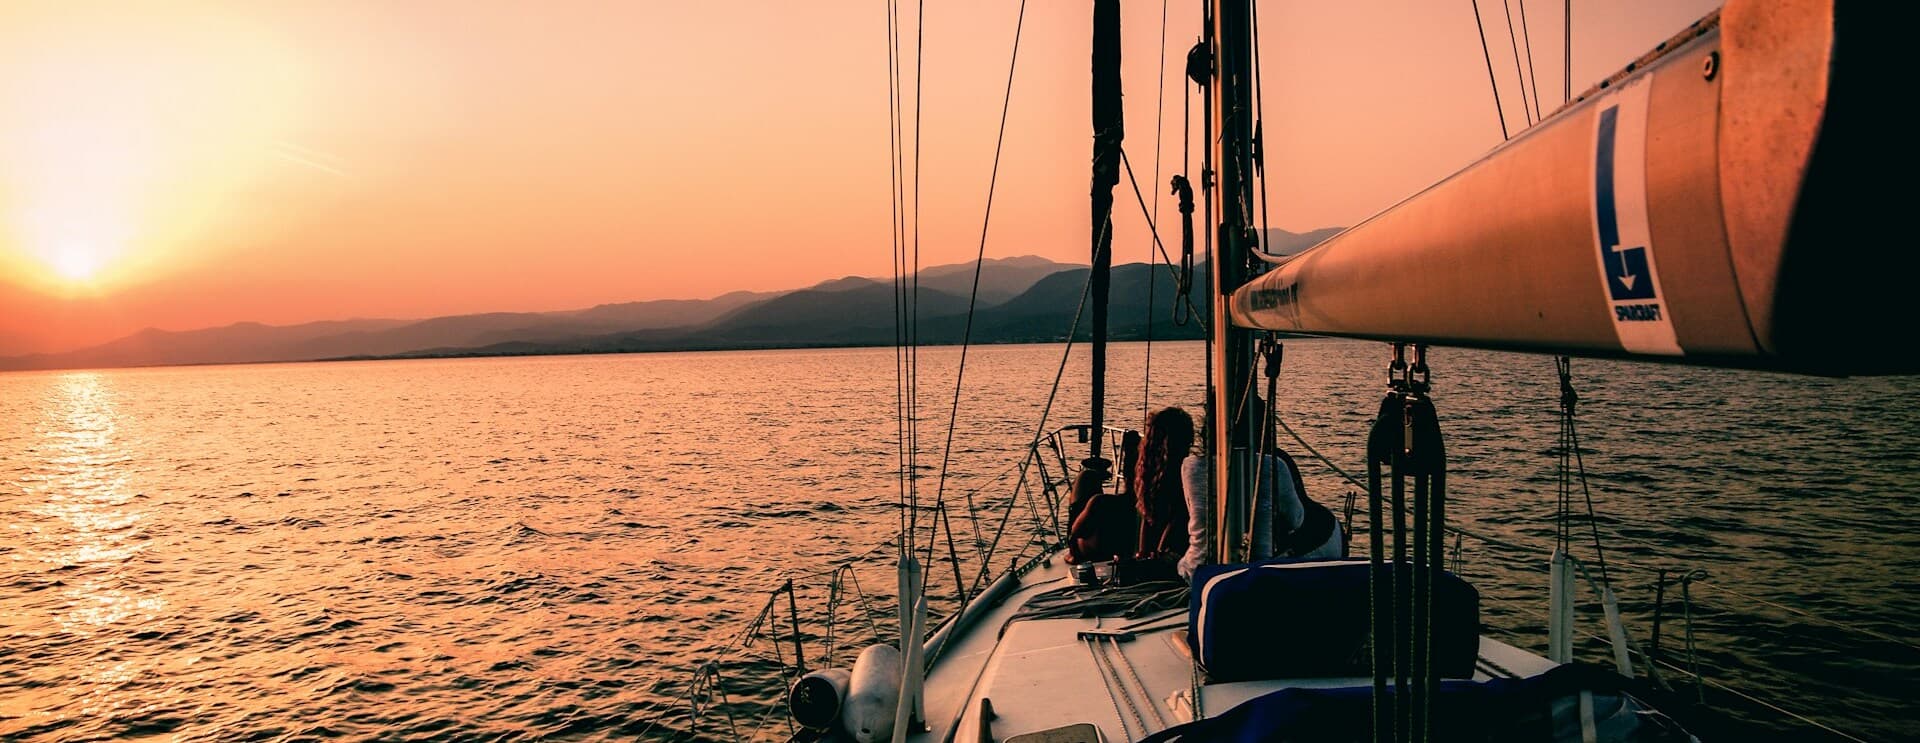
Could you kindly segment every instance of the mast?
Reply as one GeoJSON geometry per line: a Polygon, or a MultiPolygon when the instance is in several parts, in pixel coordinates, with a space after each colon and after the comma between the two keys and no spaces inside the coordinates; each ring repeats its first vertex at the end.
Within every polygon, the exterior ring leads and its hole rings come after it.
{"type": "Polygon", "coordinates": [[[1093,147],[1091,195],[1091,269],[1090,284],[1092,314],[1090,466],[1102,457],[1104,444],[1104,408],[1108,296],[1111,261],[1113,189],[1118,182],[1124,130],[1120,70],[1120,17],[1118,0],[1095,0],[1091,59],[1093,147]]]}
{"type": "Polygon", "coordinates": [[[1211,314],[1209,326],[1214,336],[1208,435],[1217,508],[1215,556],[1222,563],[1243,562],[1251,557],[1243,546],[1252,494],[1247,490],[1250,448],[1256,417],[1249,397],[1253,342],[1250,332],[1234,328],[1231,315],[1232,293],[1250,278],[1249,249],[1259,241],[1251,220],[1253,202],[1253,132],[1250,6],[1248,0],[1215,0],[1207,30],[1214,60],[1209,111],[1218,129],[1210,138],[1217,172],[1202,181],[1211,185],[1208,197],[1219,217],[1215,254],[1209,257],[1211,314]]]}

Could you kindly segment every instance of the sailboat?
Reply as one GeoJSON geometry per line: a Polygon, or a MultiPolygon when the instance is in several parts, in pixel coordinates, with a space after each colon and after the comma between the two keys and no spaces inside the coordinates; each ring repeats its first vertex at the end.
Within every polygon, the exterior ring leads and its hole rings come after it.
{"type": "MultiPolygon", "coordinates": [[[[1187,254],[1197,233],[1212,248],[1197,303],[1208,334],[1207,426],[1194,454],[1209,461],[1211,564],[1186,581],[1130,581],[1125,565],[1090,574],[1065,562],[1062,539],[973,590],[959,579],[959,608],[936,624],[927,617],[934,550],[905,526],[896,547],[899,639],[867,648],[850,668],[813,670],[796,680],[787,699],[800,739],[1054,743],[1130,740],[1690,740],[1690,734],[1657,711],[1632,683],[1634,644],[1615,611],[1608,614],[1617,667],[1600,671],[1572,663],[1572,604],[1580,565],[1560,552],[1551,561],[1548,654],[1538,655],[1479,632],[1473,588],[1445,570],[1445,455],[1425,349],[1442,346],[1841,376],[1920,372],[1913,346],[1871,341],[1867,323],[1895,307],[1897,272],[1863,270],[1878,254],[1836,236],[1890,225],[1852,174],[1862,167],[1875,122],[1858,99],[1876,59],[1860,42],[1872,22],[1829,0],[1734,0],[1450,177],[1308,249],[1284,256],[1266,250],[1254,211],[1263,132],[1255,103],[1250,0],[1209,0],[1202,39],[1184,66],[1206,93],[1203,227],[1182,229],[1187,254]],[[1255,388],[1258,366],[1278,333],[1385,342],[1385,397],[1369,438],[1367,525],[1348,523],[1356,559],[1295,561],[1254,554],[1249,531],[1271,419],[1255,388]]],[[[1093,2],[1093,181],[1091,215],[1092,420],[1037,436],[1028,457],[1051,487],[1067,482],[1074,466],[1108,468],[1126,459],[1122,432],[1104,421],[1104,315],[1116,189],[1123,169],[1117,0],[1093,2]]]]}

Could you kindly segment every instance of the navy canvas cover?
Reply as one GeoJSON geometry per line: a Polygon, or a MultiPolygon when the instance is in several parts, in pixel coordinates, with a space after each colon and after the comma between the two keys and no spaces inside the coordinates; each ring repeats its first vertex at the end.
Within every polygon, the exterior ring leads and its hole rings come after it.
{"type": "MultiPolygon", "coordinates": [[[[1628,693],[1629,681],[1602,668],[1567,664],[1532,678],[1441,682],[1434,700],[1432,740],[1576,742],[1586,739],[1583,728],[1592,730],[1592,740],[1608,743],[1637,743],[1698,742],[1681,727],[1628,693]],[[1590,694],[1591,718],[1582,720],[1578,695],[1590,694]]],[[[1255,698],[1217,715],[1172,727],[1144,738],[1142,743],[1232,742],[1237,743],[1365,742],[1373,740],[1371,686],[1325,689],[1287,688],[1255,698]]]]}
{"type": "MultiPolygon", "coordinates": [[[[1188,643],[1211,681],[1232,681],[1295,677],[1371,676],[1369,652],[1369,563],[1364,560],[1315,561],[1276,560],[1257,564],[1204,566],[1195,573],[1190,602],[1188,643]]],[[[1444,572],[1434,588],[1432,658],[1441,677],[1470,678],[1474,671],[1479,635],[1477,591],[1460,578],[1444,572]]],[[[1398,577],[1411,581],[1413,570],[1403,564],[1398,577]]]]}

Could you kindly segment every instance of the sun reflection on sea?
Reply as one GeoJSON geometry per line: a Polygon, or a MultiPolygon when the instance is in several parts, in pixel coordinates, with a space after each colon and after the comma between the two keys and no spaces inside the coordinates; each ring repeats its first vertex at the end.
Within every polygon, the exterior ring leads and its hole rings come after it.
{"type": "Polygon", "coordinates": [[[27,529],[41,570],[58,574],[66,607],[53,620],[61,630],[86,636],[108,625],[149,620],[160,615],[167,603],[163,598],[143,594],[119,569],[143,550],[148,542],[143,524],[145,517],[128,485],[130,456],[118,439],[122,419],[112,387],[105,377],[94,372],[62,375],[47,393],[38,432],[36,476],[21,484],[31,504],[28,512],[40,517],[27,529]]]}

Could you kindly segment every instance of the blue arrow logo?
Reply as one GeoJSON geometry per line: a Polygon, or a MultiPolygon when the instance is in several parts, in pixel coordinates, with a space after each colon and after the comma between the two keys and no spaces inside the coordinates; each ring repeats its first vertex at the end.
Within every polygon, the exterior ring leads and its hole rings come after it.
{"type": "Polygon", "coordinates": [[[1648,300],[1656,297],[1650,274],[1645,246],[1622,247],[1615,204],[1614,161],[1618,105],[1601,110],[1597,136],[1595,207],[1602,261],[1607,270],[1609,294],[1612,300],[1648,300]]]}

